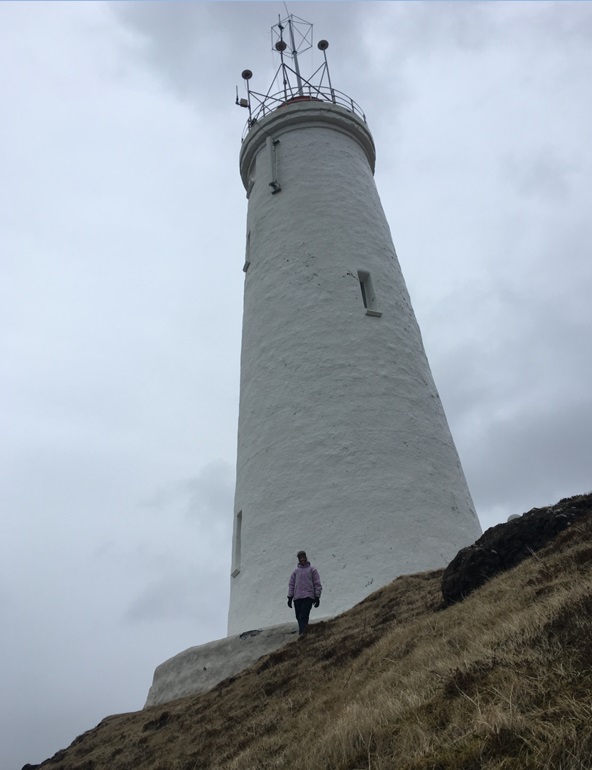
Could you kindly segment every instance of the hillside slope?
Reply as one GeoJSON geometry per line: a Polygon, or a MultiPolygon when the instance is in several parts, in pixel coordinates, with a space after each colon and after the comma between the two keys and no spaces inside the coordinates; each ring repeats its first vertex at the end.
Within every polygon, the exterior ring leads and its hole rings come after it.
{"type": "Polygon", "coordinates": [[[140,712],[108,717],[43,764],[24,767],[48,770],[261,770],[272,768],[308,770],[550,770],[591,770],[592,762],[592,498],[590,514],[558,535],[551,543],[518,566],[486,583],[461,603],[446,607],[441,594],[442,570],[401,577],[343,615],[312,627],[310,634],[265,657],[234,679],[225,680],[212,691],[140,712]]]}

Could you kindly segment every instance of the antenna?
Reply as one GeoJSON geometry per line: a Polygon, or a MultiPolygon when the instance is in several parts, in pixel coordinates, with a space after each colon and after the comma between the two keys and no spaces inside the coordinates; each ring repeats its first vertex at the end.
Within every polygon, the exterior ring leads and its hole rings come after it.
{"type": "Polygon", "coordinates": [[[350,97],[333,88],[327,58],[328,41],[324,39],[318,42],[317,47],[323,54],[323,62],[308,78],[303,75],[300,66],[300,55],[313,47],[313,25],[289,12],[285,3],[287,16],[283,19],[278,15],[278,21],[271,29],[272,52],[279,54],[279,65],[266,93],[251,90],[249,83],[253,73],[249,70],[244,70],[242,76],[245,82],[247,98],[239,99],[237,87],[236,104],[249,109],[249,119],[247,123],[246,132],[260,119],[279,107],[298,101],[318,101],[331,102],[357,115],[366,121],[363,111],[350,97]]]}
{"type": "Polygon", "coordinates": [[[324,39],[318,42],[317,48],[323,52],[325,68],[326,70],[328,83],[332,96],[332,100],[335,101],[334,96],[334,92],[332,86],[328,64],[327,58],[326,51],[329,46],[329,42],[324,39]]]}
{"type": "MultiPolygon", "coordinates": [[[[292,49],[292,53],[298,86],[298,91],[301,96],[303,95],[302,81],[300,73],[298,58],[298,50],[295,43],[294,37],[293,20],[291,14],[288,18],[288,27],[291,41],[292,49]]],[[[312,24],[311,27],[311,39],[312,37],[312,24]]]]}
{"type": "MultiPolygon", "coordinates": [[[[249,81],[252,77],[253,74],[251,70],[245,69],[241,74],[241,76],[244,80],[246,85],[247,91],[247,99],[241,99],[238,104],[243,107],[247,107],[249,111],[249,122],[253,121],[252,120],[252,114],[251,109],[250,94],[249,81]]],[[[238,96],[238,85],[237,87],[237,98],[238,96]]]]}

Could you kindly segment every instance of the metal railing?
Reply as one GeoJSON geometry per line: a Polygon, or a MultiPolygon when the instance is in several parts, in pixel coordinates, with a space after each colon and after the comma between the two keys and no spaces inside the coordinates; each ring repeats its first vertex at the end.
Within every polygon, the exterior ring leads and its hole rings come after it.
{"type": "MultiPolygon", "coordinates": [[[[246,125],[242,135],[243,141],[252,127],[261,119],[282,106],[303,101],[317,101],[330,102],[340,106],[359,117],[367,123],[365,114],[359,105],[350,97],[344,93],[330,87],[316,87],[308,84],[303,87],[302,92],[287,91],[283,90],[270,95],[265,95],[256,109],[252,111],[251,116],[246,125]]],[[[250,96],[259,96],[252,92],[250,96]]]]}

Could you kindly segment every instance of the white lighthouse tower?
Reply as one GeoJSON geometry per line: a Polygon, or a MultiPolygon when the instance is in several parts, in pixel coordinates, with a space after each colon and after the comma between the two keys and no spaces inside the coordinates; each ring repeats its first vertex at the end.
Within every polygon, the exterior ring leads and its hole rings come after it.
{"type": "Polygon", "coordinates": [[[286,622],[291,617],[285,603],[288,577],[301,547],[319,569],[324,589],[318,617],[338,614],[399,575],[443,566],[464,546],[474,541],[482,532],[432,375],[388,226],[374,182],[375,146],[363,113],[354,101],[332,87],[326,57],[327,41],[317,44],[325,59],[310,79],[301,74],[298,54],[312,45],[312,26],[291,15],[272,29],[272,41],[280,60],[276,77],[266,95],[250,89],[251,71],[244,70],[248,96],[237,102],[249,109],[249,119],[240,154],[240,173],[248,198],[237,471],[228,633],[233,634],[286,622]]]}

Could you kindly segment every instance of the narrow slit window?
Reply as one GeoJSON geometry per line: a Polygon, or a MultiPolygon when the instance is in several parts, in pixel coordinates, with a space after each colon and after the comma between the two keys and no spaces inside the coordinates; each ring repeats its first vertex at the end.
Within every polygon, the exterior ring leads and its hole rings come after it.
{"type": "Polygon", "coordinates": [[[383,314],[377,308],[376,296],[371,279],[370,273],[366,271],[358,271],[358,276],[363,304],[367,315],[379,317],[383,314]]]}
{"type": "Polygon", "coordinates": [[[242,271],[246,273],[250,265],[250,245],[251,235],[250,230],[247,234],[246,246],[245,253],[245,260],[242,271]]]}
{"type": "Polygon", "coordinates": [[[277,150],[280,140],[276,139],[272,139],[272,137],[268,135],[266,141],[269,158],[269,171],[270,177],[269,186],[271,189],[271,194],[278,194],[282,189],[278,179],[278,163],[277,150]]]}
{"type": "Polygon", "coordinates": [[[235,515],[233,538],[232,563],[232,570],[231,575],[234,579],[240,572],[241,552],[241,541],[242,519],[242,511],[240,511],[235,515]]]}
{"type": "Polygon", "coordinates": [[[368,308],[367,292],[365,283],[361,278],[360,281],[360,285],[362,296],[363,303],[365,308],[368,308]]]}
{"type": "Polygon", "coordinates": [[[256,156],[252,162],[249,172],[247,190],[247,196],[246,194],[247,199],[249,198],[255,183],[256,163],[256,156]]]}

